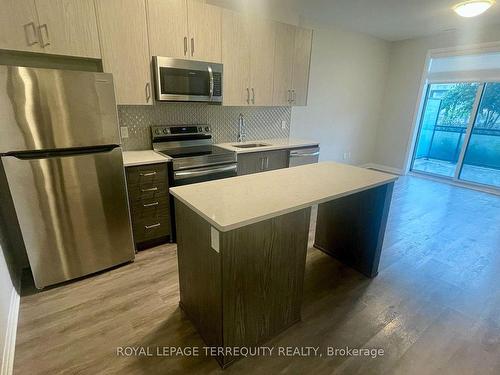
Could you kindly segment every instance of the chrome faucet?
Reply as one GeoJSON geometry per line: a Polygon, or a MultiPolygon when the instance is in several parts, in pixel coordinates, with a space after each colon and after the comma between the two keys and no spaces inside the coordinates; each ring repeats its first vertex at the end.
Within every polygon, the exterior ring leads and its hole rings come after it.
{"type": "Polygon", "coordinates": [[[238,131],[237,142],[243,142],[246,135],[244,131],[245,122],[244,117],[242,113],[241,112],[239,116],[238,131]]]}

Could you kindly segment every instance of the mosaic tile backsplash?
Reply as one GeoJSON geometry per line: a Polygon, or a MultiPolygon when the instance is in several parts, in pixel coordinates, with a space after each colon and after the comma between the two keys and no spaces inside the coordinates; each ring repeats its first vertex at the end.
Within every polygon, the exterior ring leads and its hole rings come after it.
{"type": "Polygon", "coordinates": [[[244,116],[246,140],[252,140],[282,138],[288,138],[291,119],[291,109],[287,107],[228,107],[194,103],[158,103],[152,106],[118,106],[118,114],[120,125],[128,127],[129,138],[122,139],[123,150],[138,150],[151,149],[150,125],[164,125],[207,124],[211,125],[215,143],[230,142],[235,142],[237,138],[238,126],[238,117],[241,112],[244,116]],[[282,129],[282,121],[286,121],[286,129],[282,129]]]}

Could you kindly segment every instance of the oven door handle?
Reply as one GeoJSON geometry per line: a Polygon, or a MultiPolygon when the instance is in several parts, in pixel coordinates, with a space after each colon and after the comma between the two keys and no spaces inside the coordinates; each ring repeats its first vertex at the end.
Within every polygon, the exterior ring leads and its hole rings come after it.
{"type": "Polygon", "coordinates": [[[212,101],[214,90],[214,78],[212,68],[211,66],[208,66],[209,82],[209,101],[212,101]]]}
{"type": "Polygon", "coordinates": [[[205,176],[215,174],[226,172],[237,171],[237,165],[235,164],[233,165],[214,168],[213,167],[205,168],[200,169],[191,171],[182,171],[174,172],[174,179],[177,180],[190,178],[195,177],[205,176]]]}

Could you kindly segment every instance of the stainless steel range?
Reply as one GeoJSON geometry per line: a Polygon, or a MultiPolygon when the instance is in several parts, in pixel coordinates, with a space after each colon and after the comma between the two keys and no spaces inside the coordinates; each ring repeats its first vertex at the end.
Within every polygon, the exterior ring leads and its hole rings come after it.
{"type": "MultiPolygon", "coordinates": [[[[210,125],[179,125],[177,126],[155,126],[151,127],[153,147],[154,150],[172,158],[172,162],[168,163],[169,173],[169,186],[177,186],[237,176],[237,162],[236,153],[213,145],[213,140],[210,125]]],[[[175,242],[176,235],[175,226],[175,212],[173,199],[171,195],[171,208],[172,238],[175,242]]]]}
{"type": "Polygon", "coordinates": [[[172,158],[169,174],[170,186],[176,186],[236,176],[237,174],[237,162],[235,153],[213,145],[213,140],[210,125],[181,125],[179,126],[155,126],[151,128],[152,133],[153,149],[172,158]]]}

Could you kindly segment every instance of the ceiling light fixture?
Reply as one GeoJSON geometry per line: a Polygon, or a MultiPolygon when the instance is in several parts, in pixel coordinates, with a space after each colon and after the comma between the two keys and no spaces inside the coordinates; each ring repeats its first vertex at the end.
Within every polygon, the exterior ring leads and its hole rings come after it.
{"type": "Polygon", "coordinates": [[[483,13],[488,10],[491,6],[495,4],[495,0],[468,0],[470,1],[465,1],[458,4],[453,7],[453,10],[459,15],[463,17],[467,17],[468,18],[477,16],[483,13]]]}

